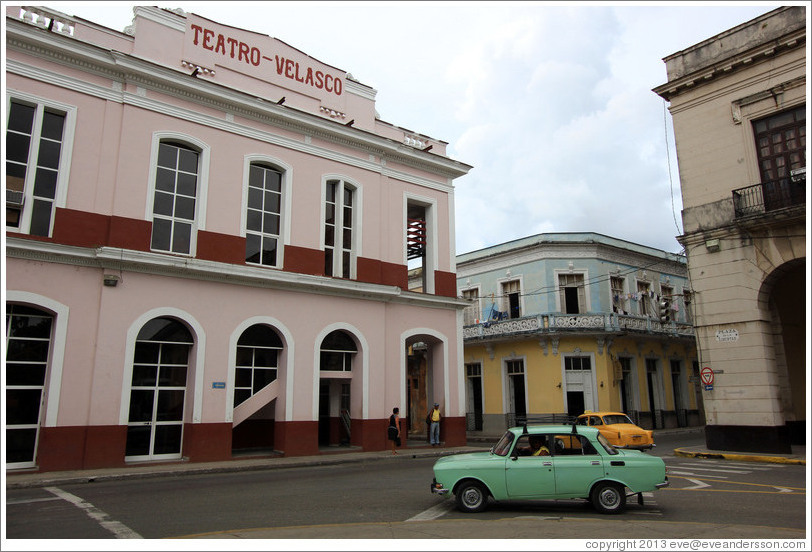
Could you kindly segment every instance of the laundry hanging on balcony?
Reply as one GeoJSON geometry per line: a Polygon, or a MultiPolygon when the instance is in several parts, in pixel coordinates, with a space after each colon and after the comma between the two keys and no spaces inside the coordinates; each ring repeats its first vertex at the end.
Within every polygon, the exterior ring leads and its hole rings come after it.
{"type": "Polygon", "coordinates": [[[486,312],[486,316],[484,318],[483,326],[488,328],[491,323],[507,318],[507,312],[502,312],[498,310],[495,301],[492,301],[491,305],[486,312]]]}

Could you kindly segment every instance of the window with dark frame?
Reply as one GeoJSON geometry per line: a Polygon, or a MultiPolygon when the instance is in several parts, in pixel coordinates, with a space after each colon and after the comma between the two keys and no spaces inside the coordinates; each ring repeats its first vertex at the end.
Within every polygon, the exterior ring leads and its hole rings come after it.
{"type": "Polygon", "coordinates": [[[347,372],[352,371],[352,364],[353,358],[357,352],[357,347],[354,341],[346,332],[339,330],[335,330],[326,336],[322,342],[320,352],[320,371],[343,371],[347,372]]]}
{"type": "Polygon", "coordinates": [[[790,176],[791,171],[805,167],[805,154],[806,110],[805,105],[752,122],[756,141],[759,166],[762,182],[767,182],[790,176]]]}
{"type": "Polygon", "coordinates": [[[801,106],[753,122],[753,127],[762,186],[761,187],[765,211],[771,211],[805,203],[806,195],[805,159],[806,147],[806,135],[805,106],[801,106]]]}

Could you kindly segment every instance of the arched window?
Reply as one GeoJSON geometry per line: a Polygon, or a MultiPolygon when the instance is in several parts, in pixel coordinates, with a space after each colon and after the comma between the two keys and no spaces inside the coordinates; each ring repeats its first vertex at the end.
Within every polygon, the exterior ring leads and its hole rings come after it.
{"type": "Polygon", "coordinates": [[[34,308],[9,303],[6,313],[6,356],[5,373],[6,389],[5,393],[6,425],[5,437],[7,467],[13,468],[34,467],[41,415],[41,407],[52,340],[53,317],[49,314],[34,308]]]}
{"type": "Polygon", "coordinates": [[[150,320],[143,326],[136,339],[131,386],[126,451],[127,459],[180,458],[181,448],[189,354],[194,341],[192,335],[183,324],[170,318],[161,317],[150,320]]]}
{"type": "Polygon", "coordinates": [[[279,351],[283,348],[282,341],[273,329],[263,324],[256,324],[245,330],[239,338],[237,346],[234,398],[234,407],[248,399],[277,378],[278,360],[279,351]]]}
{"type": "Polygon", "coordinates": [[[352,371],[352,359],[357,350],[355,343],[348,334],[340,330],[336,330],[327,335],[322,342],[320,353],[320,370],[325,371],[352,371]]]}

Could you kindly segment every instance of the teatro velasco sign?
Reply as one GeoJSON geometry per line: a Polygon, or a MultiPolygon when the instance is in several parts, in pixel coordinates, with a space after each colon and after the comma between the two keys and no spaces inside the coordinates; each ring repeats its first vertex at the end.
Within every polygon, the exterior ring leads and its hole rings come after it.
{"type": "MultiPolygon", "coordinates": [[[[323,104],[344,111],[344,72],[318,61],[277,39],[261,34],[216,23],[191,13],[186,13],[186,33],[184,42],[183,61],[190,67],[198,66],[216,72],[218,82],[233,81],[229,77],[223,80],[223,73],[236,73],[234,83],[238,89],[255,89],[257,80],[278,86],[320,100],[323,104]]],[[[267,97],[267,89],[259,96],[275,101],[281,99],[267,97]]]]}

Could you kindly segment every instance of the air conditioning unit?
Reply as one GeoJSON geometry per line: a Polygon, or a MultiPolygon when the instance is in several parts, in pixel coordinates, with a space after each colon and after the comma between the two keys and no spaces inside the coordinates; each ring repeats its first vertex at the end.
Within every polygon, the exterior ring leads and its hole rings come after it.
{"type": "Polygon", "coordinates": [[[6,201],[7,205],[14,206],[22,206],[24,199],[24,193],[21,191],[8,190],[7,188],[6,193],[6,201]]]}

